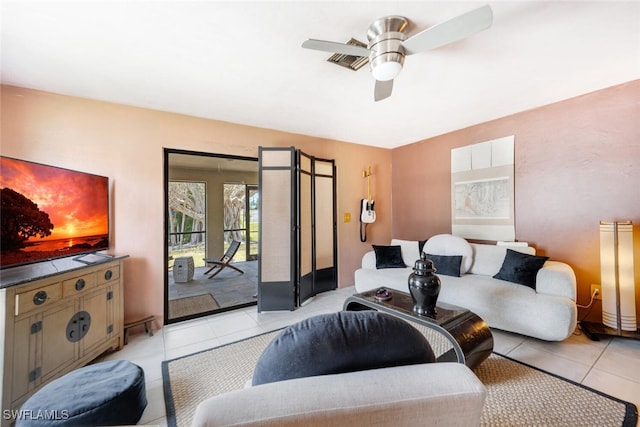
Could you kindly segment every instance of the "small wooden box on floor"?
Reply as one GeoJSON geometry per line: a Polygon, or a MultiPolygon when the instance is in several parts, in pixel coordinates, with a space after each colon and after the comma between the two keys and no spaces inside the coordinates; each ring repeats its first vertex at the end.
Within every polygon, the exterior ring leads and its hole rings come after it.
{"type": "MultiPolygon", "coordinates": [[[[29,396],[46,384],[75,369],[85,365],[106,351],[112,349],[121,349],[123,345],[123,301],[122,294],[123,272],[123,257],[106,258],[106,262],[87,265],[78,262],[60,261],[67,268],[53,274],[37,275],[20,280],[15,285],[4,279],[10,275],[4,270],[0,292],[0,340],[3,349],[0,355],[2,361],[0,398],[2,410],[18,410],[29,396]]],[[[0,422],[1,427],[9,426],[12,421],[1,417],[0,422]]]]}

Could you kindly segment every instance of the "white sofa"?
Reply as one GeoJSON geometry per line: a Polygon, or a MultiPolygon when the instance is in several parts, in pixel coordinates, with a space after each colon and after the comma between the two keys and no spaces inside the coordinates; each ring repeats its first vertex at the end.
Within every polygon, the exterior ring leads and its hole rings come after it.
{"type": "Polygon", "coordinates": [[[471,370],[461,363],[430,363],[286,380],[241,389],[213,397],[200,403],[193,418],[192,427],[206,427],[235,425],[252,426],[302,426],[307,427],[324,426],[404,426],[429,425],[466,427],[479,425],[482,411],[486,397],[486,389],[471,370]]]}
{"type": "MultiPolygon", "coordinates": [[[[534,255],[536,249],[526,246],[510,246],[467,243],[459,237],[447,235],[438,235],[426,242],[424,252],[440,255],[463,255],[461,272],[467,271],[459,277],[438,274],[442,284],[438,301],[467,308],[485,320],[490,327],[550,341],[562,341],[574,332],[577,321],[576,292],[576,277],[570,266],[562,262],[547,260],[537,273],[535,289],[491,277],[499,271],[505,258],[507,248],[534,255]],[[464,241],[471,249],[468,253],[460,241],[464,241]],[[432,239],[437,242],[431,246],[432,239]]],[[[366,253],[362,260],[362,267],[355,272],[355,289],[359,293],[383,287],[408,292],[408,277],[416,260],[420,256],[418,242],[394,239],[390,245],[401,245],[403,261],[408,267],[376,269],[376,257],[373,251],[366,253]]]]}

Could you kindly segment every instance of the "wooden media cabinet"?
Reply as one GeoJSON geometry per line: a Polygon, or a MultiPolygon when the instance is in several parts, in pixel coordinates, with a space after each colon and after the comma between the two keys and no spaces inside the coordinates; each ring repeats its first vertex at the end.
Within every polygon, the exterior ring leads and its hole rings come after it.
{"type": "MultiPolygon", "coordinates": [[[[123,321],[123,260],[126,256],[116,257],[104,257],[104,261],[87,265],[70,258],[50,261],[37,265],[17,267],[0,272],[0,359],[2,387],[0,394],[2,410],[18,410],[28,397],[47,383],[77,368],[82,367],[108,350],[120,350],[124,344],[123,321]]],[[[10,426],[12,421],[2,415],[0,426],[10,426]]]]}

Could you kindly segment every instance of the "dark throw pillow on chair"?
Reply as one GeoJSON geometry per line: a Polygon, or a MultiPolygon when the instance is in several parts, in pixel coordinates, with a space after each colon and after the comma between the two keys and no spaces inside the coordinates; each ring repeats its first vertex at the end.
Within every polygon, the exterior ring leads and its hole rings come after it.
{"type": "Polygon", "coordinates": [[[405,268],[406,266],[403,260],[402,256],[401,247],[400,245],[388,246],[372,245],[375,252],[376,258],[376,269],[389,268],[405,268]]]}
{"type": "Polygon", "coordinates": [[[531,255],[507,249],[505,258],[499,272],[493,276],[495,278],[523,285],[536,289],[536,279],[537,273],[548,259],[548,257],[531,255]]]}
{"type": "Polygon", "coordinates": [[[364,311],[345,311],[312,317],[284,329],[265,349],[257,361],[253,377],[252,384],[256,385],[297,378],[357,371],[387,367],[434,362],[435,356],[425,337],[408,323],[403,320],[387,314],[368,310],[364,311]]]}

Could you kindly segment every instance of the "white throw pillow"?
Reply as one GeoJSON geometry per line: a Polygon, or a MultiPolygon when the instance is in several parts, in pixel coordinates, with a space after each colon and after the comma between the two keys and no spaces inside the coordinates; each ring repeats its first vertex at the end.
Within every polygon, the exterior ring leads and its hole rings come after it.
{"type": "Polygon", "coordinates": [[[505,259],[507,248],[523,253],[531,255],[535,255],[535,248],[526,246],[527,247],[517,246],[503,246],[484,244],[477,244],[471,244],[474,252],[473,259],[473,263],[469,271],[472,274],[476,274],[493,276],[499,272],[505,259]]]}
{"type": "Polygon", "coordinates": [[[439,234],[428,239],[423,248],[423,252],[435,255],[444,255],[448,256],[457,255],[461,255],[462,257],[460,272],[461,275],[465,274],[470,268],[473,263],[473,250],[470,244],[464,238],[448,234],[439,234]]]}
{"type": "Polygon", "coordinates": [[[416,260],[420,259],[419,246],[418,241],[412,241],[396,239],[391,239],[391,245],[397,245],[401,246],[402,257],[404,262],[406,266],[410,267],[414,266],[416,260]]]}

